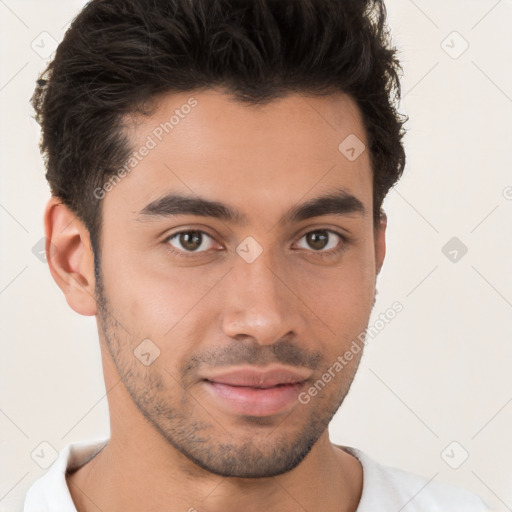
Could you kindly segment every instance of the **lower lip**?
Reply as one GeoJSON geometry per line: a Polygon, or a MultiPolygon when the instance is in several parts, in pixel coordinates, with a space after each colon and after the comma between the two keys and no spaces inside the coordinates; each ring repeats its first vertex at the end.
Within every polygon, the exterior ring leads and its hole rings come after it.
{"type": "Polygon", "coordinates": [[[264,389],[240,386],[233,386],[209,381],[205,381],[206,387],[215,400],[222,408],[226,408],[230,411],[241,415],[262,417],[274,415],[285,411],[298,402],[298,396],[304,384],[304,383],[287,384],[264,389]]]}

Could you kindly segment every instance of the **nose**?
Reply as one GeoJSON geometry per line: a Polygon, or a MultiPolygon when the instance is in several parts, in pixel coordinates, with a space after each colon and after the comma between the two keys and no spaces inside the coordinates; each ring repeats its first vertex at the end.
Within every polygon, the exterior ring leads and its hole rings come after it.
{"type": "Polygon", "coordinates": [[[287,272],[278,267],[264,251],[254,262],[248,263],[238,256],[233,267],[226,277],[223,288],[225,299],[222,310],[222,327],[225,335],[238,340],[251,338],[262,345],[268,345],[286,337],[300,335],[305,321],[305,315],[301,313],[301,302],[297,295],[293,281],[287,272]]]}

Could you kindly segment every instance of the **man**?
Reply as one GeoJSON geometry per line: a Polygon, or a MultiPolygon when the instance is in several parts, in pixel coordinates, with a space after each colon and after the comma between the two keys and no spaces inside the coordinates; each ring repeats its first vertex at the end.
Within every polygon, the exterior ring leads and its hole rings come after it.
{"type": "Polygon", "coordinates": [[[24,511],[281,511],[486,511],[486,506],[477,495],[379,464],[357,448],[331,444],[327,426],[348,392],[363,353],[364,335],[375,299],[375,284],[385,256],[386,217],[382,200],[404,171],[403,120],[393,107],[393,91],[399,99],[398,62],[388,40],[382,1],[92,0],[76,18],[37,87],[33,101],[42,130],[42,144],[52,196],[44,213],[49,269],[73,310],[82,315],[96,315],[109,405],[111,434],[109,439],[68,445],[48,472],[29,489],[24,511]]]}

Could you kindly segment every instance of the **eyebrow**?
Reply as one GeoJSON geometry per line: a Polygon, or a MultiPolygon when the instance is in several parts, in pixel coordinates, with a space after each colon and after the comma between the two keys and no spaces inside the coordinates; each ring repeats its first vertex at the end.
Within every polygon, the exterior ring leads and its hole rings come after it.
{"type": "MultiPolygon", "coordinates": [[[[247,216],[235,208],[220,202],[194,196],[190,196],[177,193],[171,193],[149,203],[139,212],[139,216],[143,218],[176,216],[181,215],[192,215],[215,218],[231,223],[243,225],[249,224],[247,216]]],[[[366,216],[366,209],[363,203],[353,195],[344,190],[338,189],[335,193],[331,193],[317,197],[292,207],[280,218],[280,223],[292,223],[323,215],[336,215],[345,216],[355,214],[366,216]]]]}

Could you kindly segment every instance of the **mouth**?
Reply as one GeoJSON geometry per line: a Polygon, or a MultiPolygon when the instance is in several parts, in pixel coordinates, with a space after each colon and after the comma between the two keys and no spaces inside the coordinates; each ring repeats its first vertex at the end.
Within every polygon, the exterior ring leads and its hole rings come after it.
{"type": "Polygon", "coordinates": [[[252,367],[243,367],[216,374],[211,374],[203,380],[204,385],[215,405],[228,413],[247,416],[255,416],[259,417],[276,415],[280,413],[287,412],[298,403],[298,396],[310,375],[310,371],[303,369],[293,369],[282,367],[275,367],[264,370],[257,370],[252,367]]]}

